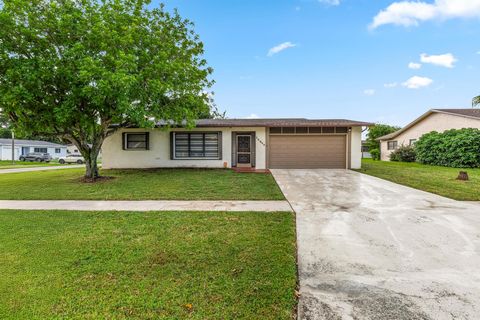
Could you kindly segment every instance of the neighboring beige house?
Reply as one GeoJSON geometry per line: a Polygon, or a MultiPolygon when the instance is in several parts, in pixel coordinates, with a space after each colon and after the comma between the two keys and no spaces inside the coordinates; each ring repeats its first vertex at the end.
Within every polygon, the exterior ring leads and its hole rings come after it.
{"type": "Polygon", "coordinates": [[[195,129],[189,130],[180,127],[165,129],[160,122],[157,129],[147,129],[131,128],[121,129],[105,140],[102,149],[103,159],[102,168],[150,168],[173,167],[210,168],[251,168],[255,169],[284,168],[361,168],[361,139],[362,127],[373,125],[369,123],[347,120],[270,119],[207,119],[197,121],[195,129]]]}
{"type": "Polygon", "coordinates": [[[468,108],[470,109],[434,109],[430,110],[417,119],[401,129],[391,134],[379,138],[381,147],[381,160],[385,161],[389,161],[391,152],[402,145],[413,145],[422,135],[433,131],[442,132],[452,129],[472,128],[476,128],[480,129],[480,109],[468,108]]]}

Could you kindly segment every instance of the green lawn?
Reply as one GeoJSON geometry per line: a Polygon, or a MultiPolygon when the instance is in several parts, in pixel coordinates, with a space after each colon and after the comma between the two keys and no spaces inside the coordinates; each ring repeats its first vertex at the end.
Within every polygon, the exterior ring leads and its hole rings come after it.
{"type": "Polygon", "coordinates": [[[364,159],[362,165],[362,169],[357,171],[418,189],[437,194],[457,200],[480,201],[480,169],[463,169],[424,165],[417,163],[387,162],[383,161],[375,161],[368,159],[364,159]],[[460,170],[468,172],[471,181],[458,181],[456,178],[460,170]]]}
{"type": "Polygon", "coordinates": [[[84,169],[63,169],[59,170],[6,174],[0,175],[0,199],[17,200],[21,199],[70,200],[157,200],[161,199],[182,200],[283,200],[284,197],[272,176],[268,174],[235,173],[234,171],[225,169],[169,169],[147,170],[102,170],[100,174],[115,177],[115,179],[96,183],[83,183],[78,180],[84,173],[84,169]]]}
{"type": "Polygon", "coordinates": [[[238,213],[162,212],[150,213],[128,212],[0,211],[0,319],[237,319],[291,319],[295,304],[296,270],[294,216],[290,213],[238,213]]]}
{"type": "Polygon", "coordinates": [[[0,169],[6,169],[19,168],[35,166],[47,166],[58,165],[58,162],[52,162],[48,163],[40,162],[16,161],[13,164],[11,160],[0,160],[0,169]]]}

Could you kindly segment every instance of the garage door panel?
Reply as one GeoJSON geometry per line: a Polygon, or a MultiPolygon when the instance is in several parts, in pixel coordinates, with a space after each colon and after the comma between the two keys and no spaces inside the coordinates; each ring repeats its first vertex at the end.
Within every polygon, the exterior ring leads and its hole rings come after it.
{"type": "Polygon", "coordinates": [[[346,167],[346,136],[280,136],[270,135],[269,158],[269,167],[273,169],[279,169],[283,168],[287,169],[294,168],[304,169],[317,168],[328,168],[337,169],[346,167]]]}

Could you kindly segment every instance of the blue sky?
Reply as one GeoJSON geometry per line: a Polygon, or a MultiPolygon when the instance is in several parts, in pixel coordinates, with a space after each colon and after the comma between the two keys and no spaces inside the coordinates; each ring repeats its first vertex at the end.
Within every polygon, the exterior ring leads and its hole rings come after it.
{"type": "Polygon", "coordinates": [[[480,93],[480,0],[425,0],[421,2],[407,2],[386,0],[165,0],[167,10],[177,8],[182,16],[193,21],[197,32],[205,44],[206,58],[215,71],[213,75],[215,100],[220,110],[226,110],[229,118],[255,116],[264,117],[344,118],[404,125],[432,107],[470,107],[472,97],[480,93]]]}

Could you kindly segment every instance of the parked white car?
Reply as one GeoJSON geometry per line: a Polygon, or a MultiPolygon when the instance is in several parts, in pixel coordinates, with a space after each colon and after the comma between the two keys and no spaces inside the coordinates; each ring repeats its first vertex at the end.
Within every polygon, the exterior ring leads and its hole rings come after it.
{"type": "Polygon", "coordinates": [[[66,164],[70,163],[81,164],[85,163],[85,159],[79,154],[71,154],[64,157],[60,157],[59,159],[59,163],[62,164],[66,164]]]}

